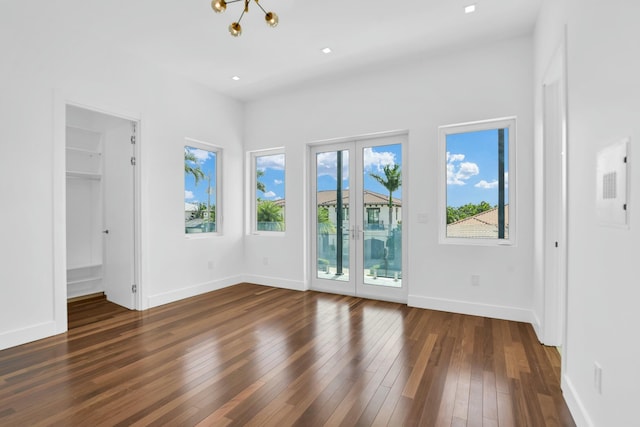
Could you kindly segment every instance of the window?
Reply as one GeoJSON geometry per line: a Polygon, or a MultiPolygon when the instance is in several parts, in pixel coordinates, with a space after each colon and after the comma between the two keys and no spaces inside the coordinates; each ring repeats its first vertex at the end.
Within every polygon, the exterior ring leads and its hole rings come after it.
{"type": "Polygon", "coordinates": [[[256,233],[285,232],[285,153],[280,149],[256,152],[251,154],[252,174],[252,190],[254,194],[252,205],[252,231],[256,233]]]}
{"type": "Polygon", "coordinates": [[[188,138],[184,148],[185,210],[185,234],[202,233],[220,233],[220,196],[218,186],[220,171],[220,149],[188,138]]]}
{"type": "Polygon", "coordinates": [[[368,208],[366,209],[367,213],[367,224],[369,225],[373,224],[377,226],[379,223],[380,208],[368,208]]]}
{"type": "Polygon", "coordinates": [[[444,185],[442,201],[441,241],[451,243],[464,243],[495,244],[514,243],[515,160],[515,118],[494,120],[441,127],[439,135],[442,158],[444,185]]]}

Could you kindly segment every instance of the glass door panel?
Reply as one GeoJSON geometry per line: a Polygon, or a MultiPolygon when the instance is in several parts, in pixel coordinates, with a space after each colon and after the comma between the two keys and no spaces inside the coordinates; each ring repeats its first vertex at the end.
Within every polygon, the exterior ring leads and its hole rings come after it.
{"type": "Polygon", "coordinates": [[[350,269],[349,260],[350,237],[349,204],[349,150],[344,150],[316,153],[316,159],[316,272],[317,278],[329,280],[349,281],[349,273],[350,269]]]}
{"type": "Polygon", "coordinates": [[[318,290],[395,301],[406,301],[407,293],[402,274],[403,257],[402,202],[402,148],[407,135],[398,135],[315,147],[311,149],[312,180],[311,185],[311,253],[312,261],[311,288],[318,290]]]}
{"type": "Polygon", "coordinates": [[[402,284],[402,144],[365,146],[362,150],[363,167],[360,203],[363,215],[363,235],[361,252],[362,258],[364,284],[374,286],[383,286],[400,288],[402,284]]]}

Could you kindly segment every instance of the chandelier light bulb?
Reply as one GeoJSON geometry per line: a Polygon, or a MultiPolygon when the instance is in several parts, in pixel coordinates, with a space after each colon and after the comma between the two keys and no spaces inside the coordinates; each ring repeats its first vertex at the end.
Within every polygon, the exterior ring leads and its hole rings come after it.
{"type": "Polygon", "coordinates": [[[217,13],[221,13],[225,11],[227,6],[225,0],[212,0],[211,5],[213,10],[217,13]]]}
{"type": "Polygon", "coordinates": [[[266,24],[271,27],[277,27],[279,23],[279,16],[274,12],[265,10],[260,4],[258,0],[211,0],[211,6],[215,13],[222,13],[226,11],[228,3],[244,2],[244,8],[240,16],[236,21],[231,23],[228,28],[229,33],[234,37],[239,37],[242,33],[242,28],[240,24],[245,14],[249,12],[249,6],[253,1],[260,8],[265,17],[266,24]]]}
{"type": "Polygon", "coordinates": [[[230,24],[228,28],[230,33],[233,37],[237,37],[241,35],[242,33],[242,29],[241,25],[237,22],[232,22],[234,23],[230,24]]]}
{"type": "Polygon", "coordinates": [[[265,20],[267,24],[271,27],[275,27],[279,24],[279,19],[277,14],[273,12],[267,12],[265,15],[265,20]]]}

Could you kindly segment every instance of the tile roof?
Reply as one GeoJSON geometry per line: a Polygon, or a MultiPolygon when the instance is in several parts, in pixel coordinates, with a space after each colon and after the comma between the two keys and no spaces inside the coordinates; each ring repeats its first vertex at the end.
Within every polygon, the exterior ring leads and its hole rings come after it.
{"type": "MultiPolygon", "coordinates": [[[[474,238],[497,238],[498,234],[498,207],[492,209],[447,225],[447,237],[474,238]]],[[[509,206],[505,204],[505,237],[508,237],[509,224],[508,224],[509,206]]]]}
{"type": "MultiPolygon", "coordinates": [[[[364,190],[364,204],[367,206],[373,206],[378,205],[383,206],[387,206],[388,202],[388,195],[385,195],[367,190],[364,190]]],[[[317,191],[317,206],[336,206],[336,190],[317,191]]],[[[349,204],[350,192],[348,189],[342,191],[343,204],[349,204]]],[[[397,198],[392,198],[393,205],[397,207],[402,207],[402,200],[397,198]]]]}

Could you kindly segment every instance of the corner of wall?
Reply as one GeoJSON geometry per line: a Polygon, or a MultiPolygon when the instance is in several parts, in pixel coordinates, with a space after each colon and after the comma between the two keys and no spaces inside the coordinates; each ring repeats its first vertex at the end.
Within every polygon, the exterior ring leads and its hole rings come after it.
{"type": "Polygon", "coordinates": [[[151,308],[188,298],[228,287],[242,282],[242,277],[239,275],[202,283],[195,285],[186,287],[154,295],[148,296],[146,307],[151,308]]]}
{"type": "Polygon", "coordinates": [[[0,350],[1,350],[46,338],[61,333],[58,329],[56,321],[51,321],[33,325],[31,325],[25,328],[4,332],[0,334],[0,350]]]}
{"type": "Polygon", "coordinates": [[[577,426],[583,426],[594,427],[594,424],[588,415],[588,413],[568,375],[564,374],[561,380],[561,387],[563,394],[563,396],[577,426]]]}
{"type": "Polygon", "coordinates": [[[535,329],[536,315],[529,309],[513,307],[493,305],[473,302],[440,298],[428,297],[413,295],[409,295],[407,305],[413,307],[457,313],[520,322],[531,323],[535,329]]]}
{"type": "Polygon", "coordinates": [[[265,286],[270,286],[298,291],[306,291],[307,289],[306,283],[303,281],[297,281],[278,278],[265,276],[247,274],[242,276],[242,282],[252,283],[265,286]]]}

